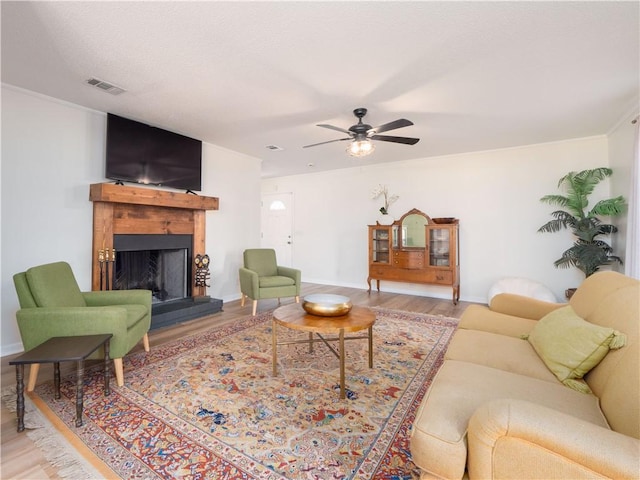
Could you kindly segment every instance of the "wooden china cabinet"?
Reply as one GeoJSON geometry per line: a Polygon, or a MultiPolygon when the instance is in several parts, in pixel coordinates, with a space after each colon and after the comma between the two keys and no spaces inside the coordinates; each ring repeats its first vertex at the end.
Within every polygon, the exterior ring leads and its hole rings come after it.
{"type": "Polygon", "coordinates": [[[405,214],[398,220],[389,225],[369,225],[369,262],[368,291],[371,292],[371,281],[375,279],[378,292],[380,289],[380,280],[409,283],[432,284],[452,287],[453,304],[457,304],[460,296],[459,261],[459,220],[454,218],[433,218],[414,208],[405,214]]]}

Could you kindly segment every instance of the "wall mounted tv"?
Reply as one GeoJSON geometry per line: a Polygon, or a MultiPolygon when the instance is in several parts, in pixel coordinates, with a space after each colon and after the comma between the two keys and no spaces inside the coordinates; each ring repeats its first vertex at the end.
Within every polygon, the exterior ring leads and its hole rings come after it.
{"type": "Polygon", "coordinates": [[[106,160],[106,177],[115,181],[165,186],[190,191],[201,191],[202,142],[185,136],[128,119],[112,114],[107,115],[106,160]]]}

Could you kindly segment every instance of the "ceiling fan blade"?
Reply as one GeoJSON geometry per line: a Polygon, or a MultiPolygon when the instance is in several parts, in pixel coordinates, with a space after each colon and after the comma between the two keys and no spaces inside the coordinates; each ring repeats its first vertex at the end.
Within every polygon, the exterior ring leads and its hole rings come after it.
{"type": "Polygon", "coordinates": [[[373,128],[367,131],[367,135],[381,133],[387,131],[404,127],[414,125],[413,122],[406,119],[399,119],[373,128]]]}
{"type": "Polygon", "coordinates": [[[369,138],[374,140],[390,142],[406,144],[411,145],[418,143],[420,139],[416,138],[406,137],[391,136],[381,135],[374,135],[369,138]]]}
{"type": "Polygon", "coordinates": [[[315,146],[331,143],[335,142],[348,140],[352,140],[351,136],[347,138],[344,138],[327,141],[313,144],[303,146],[302,148],[314,147],[315,146]]]}
{"type": "Polygon", "coordinates": [[[333,130],[348,134],[350,135],[351,133],[350,131],[342,128],[327,124],[318,124],[317,126],[330,129],[333,130]]]}

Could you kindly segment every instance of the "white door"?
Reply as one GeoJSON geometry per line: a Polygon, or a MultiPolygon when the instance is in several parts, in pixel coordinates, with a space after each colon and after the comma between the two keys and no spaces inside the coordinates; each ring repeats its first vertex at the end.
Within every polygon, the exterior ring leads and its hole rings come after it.
{"type": "Polygon", "coordinates": [[[261,215],[261,248],[275,248],[278,265],[292,267],[292,225],[293,221],[292,202],[293,193],[281,193],[279,194],[266,194],[262,196],[261,215]]]}

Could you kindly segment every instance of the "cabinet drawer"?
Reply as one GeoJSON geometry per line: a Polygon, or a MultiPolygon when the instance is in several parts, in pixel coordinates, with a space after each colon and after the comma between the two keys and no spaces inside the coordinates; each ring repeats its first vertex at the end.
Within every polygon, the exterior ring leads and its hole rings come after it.
{"type": "Polygon", "coordinates": [[[434,283],[449,285],[451,285],[453,280],[453,275],[451,271],[443,270],[441,271],[437,270],[431,273],[432,280],[430,280],[434,283]]]}
{"type": "Polygon", "coordinates": [[[375,278],[387,278],[389,273],[389,268],[387,268],[376,266],[371,266],[369,270],[369,276],[375,278]]]}
{"type": "Polygon", "coordinates": [[[403,278],[403,273],[407,270],[395,268],[392,266],[385,268],[379,268],[371,267],[369,270],[369,277],[376,279],[397,281],[403,278]]]}
{"type": "Polygon", "coordinates": [[[369,277],[373,278],[391,280],[432,284],[452,285],[453,277],[453,272],[449,270],[425,269],[415,269],[399,268],[394,265],[383,267],[371,265],[369,269],[369,277]]]}
{"type": "Polygon", "coordinates": [[[415,269],[423,269],[424,265],[425,255],[423,251],[395,251],[393,257],[393,266],[398,268],[415,269]]]}

